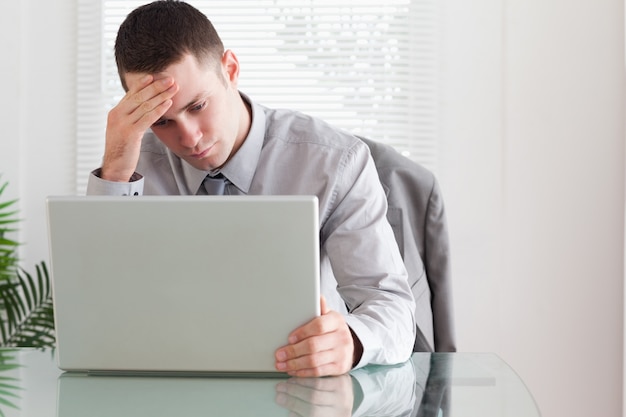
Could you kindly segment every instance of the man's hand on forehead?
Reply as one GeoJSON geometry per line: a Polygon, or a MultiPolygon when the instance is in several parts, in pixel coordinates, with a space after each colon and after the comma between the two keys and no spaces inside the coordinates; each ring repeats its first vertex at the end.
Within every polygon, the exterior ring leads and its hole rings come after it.
{"type": "Polygon", "coordinates": [[[125,79],[128,89],[127,93],[109,113],[107,123],[105,153],[101,173],[102,178],[111,181],[128,181],[136,168],[138,160],[143,134],[172,106],[172,99],[178,91],[179,87],[171,76],[162,76],[157,79],[155,75],[142,73],[127,73],[125,79]]]}

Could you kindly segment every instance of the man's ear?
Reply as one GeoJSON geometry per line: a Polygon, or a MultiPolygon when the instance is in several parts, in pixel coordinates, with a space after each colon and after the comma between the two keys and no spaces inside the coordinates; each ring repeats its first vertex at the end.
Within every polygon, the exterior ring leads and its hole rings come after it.
{"type": "Polygon", "coordinates": [[[236,86],[238,82],[239,73],[239,69],[240,69],[238,60],[236,56],[232,51],[228,49],[224,53],[221,60],[222,70],[225,77],[228,82],[236,86]]]}

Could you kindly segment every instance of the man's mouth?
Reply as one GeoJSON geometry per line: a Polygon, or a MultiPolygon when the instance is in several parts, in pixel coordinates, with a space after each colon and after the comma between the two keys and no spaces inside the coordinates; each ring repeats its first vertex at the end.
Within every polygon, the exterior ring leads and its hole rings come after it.
{"type": "Polygon", "coordinates": [[[212,148],[212,146],[211,146],[200,152],[190,155],[191,158],[197,159],[201,159],[207,156],[211,150],[212,148]]]}

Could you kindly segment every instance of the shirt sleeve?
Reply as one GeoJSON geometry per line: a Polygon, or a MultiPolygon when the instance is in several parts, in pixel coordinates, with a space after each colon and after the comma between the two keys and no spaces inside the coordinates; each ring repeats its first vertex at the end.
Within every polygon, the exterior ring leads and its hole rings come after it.
{"type": "Polygon", "coordinates": [[[90,173],[87,186],[86,195],[117,195],[122,196],[131,195],[142,195],[143,191],[144,179],[140,174],[136,173],[133,174],[129,182],[116,182],[104,180],[100,177],[101,169],[99,168],[90,173]]]}
{"type": "Polygon", "coordinates": [[[414,315],[415,303],[408,281],[408,275],[400,254],[392,229],[386,218],[387,206],[386,197],[372,159],[365,144],[359,142],[347,153],[334,185],[334,209],[322,228],[323,245],[337,283],[337,290],[347,307],[346,321],[363,345],[363,354],[355,369],[368,364],[397,364],[405,361],[410,357],[415,338],[415,328],[414,315]]]}

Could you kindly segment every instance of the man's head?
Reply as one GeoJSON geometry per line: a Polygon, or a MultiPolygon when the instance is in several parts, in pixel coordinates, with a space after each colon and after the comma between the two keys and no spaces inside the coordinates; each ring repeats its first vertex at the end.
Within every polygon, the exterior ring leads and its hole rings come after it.
{"type": "Polygon", "coordinates": [[[129,73],[158,73],[182,59],[184,55],[192,55],[201,63],[207,65],[214,65],[217,72],[224,52],[224,46],[217,32],[207,17],[201,12],[189,4],[174,0],[160,0],[139,7],[130,13],[120,27],[118,33],[115,45],[115,56],[119,74],[124,89],[128,90],[125,77],[129,73]]]}
{"type": "Polygon", "coordinates": [[[152,122],[151,130],[170,150],[195,168],[206,171],[221,167],[239,148],[247,136],[250,125],[250,111],[238,92],[239,63],[234,53],[229,50],[225,51],[221,40],[210,22],[204,14],[186,3],[170,0],[161,0],[142,6],[130,13],[119,29],[115,50],[118,69],[124,88],[134,99],[143,102],[138,108],[139,113],[158,104],[158,96],[153,96],[156,84],[177,89],[160,118],[152,122]]]}

